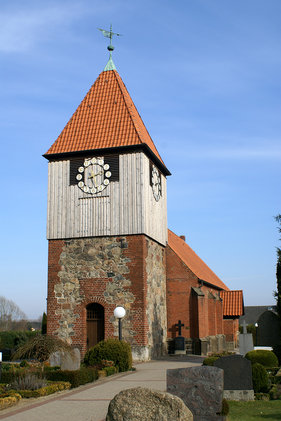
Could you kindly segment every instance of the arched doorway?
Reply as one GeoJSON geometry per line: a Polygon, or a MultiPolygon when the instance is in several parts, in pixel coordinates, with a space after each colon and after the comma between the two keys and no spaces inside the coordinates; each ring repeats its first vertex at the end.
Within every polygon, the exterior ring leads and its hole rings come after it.
{"type": "Polygon", "coordinates": [[[87,314],[87,349],[91,348],[99,342],[104,339],[104,307],[100,304],[96,303],[92,303],[86,306],[87,314]]]}

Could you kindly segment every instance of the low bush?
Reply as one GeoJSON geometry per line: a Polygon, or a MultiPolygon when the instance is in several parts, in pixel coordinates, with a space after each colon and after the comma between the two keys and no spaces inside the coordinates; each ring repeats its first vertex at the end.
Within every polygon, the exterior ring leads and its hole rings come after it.
{"type": "Polygon", "coordinates": [[[229,405],[226,399],[223,399],[222,402],[222,409],[220,414],[223,416],[227,416],[229,413],[229,405]]]}
{"type": "Polygon", "coordinates": [[[56,370],[50,371],[51,370],[44,371],[44,376],[45,374],[46,379],[53,381],[65,381],[70,383],[72,388],[78,387],[78,386],[95,381],[98,377],[98,372],[96,368],[90,367],[83,367],[79,370],[71,371],[56,370]]]}
{"type": "Polygon", "coordinates": [[[11,384],[11,389],[18,390],[31,390],[31,391],[39,389],[48,385],[46,379],[38,377],[37,375],[33,374],[26,374],[26,375],[16,378],[11,384]]]}
{"type": "Polygon", "coordinates": [[[281,398],[281,384],[274,384],[270,390],[269,395],[271,400],[280,400],[281,398]]]}
{"type": "Polygon", "coordinates": [[[94,366],[102,364],[102,360],[109,360],[114,362],[114,365],[119,368],[117,369],[121,372],[131,369],[132,365],[132,357],[131,348],[129,344],[124,341],[120,341],[116,339],[106,339],[108,340],[101,341],[87,352],[84,358],[84,364],[87,366],[94,366]]]}
{"type": "Polygon", "coordinates": [[[280,344],[273,346],[273,351],[276,356],[277,356],[278,360],[278,364],[280,367],[281,363],[281,344],[280,344]]]}
{"type": "Polygon", "coordinates": [[[19,394],[22,398],[35,398],[43,396],[46,396],[55,393],[59,391],[70,389],[71,386],[69,382],[47,382],[49,383],[45,386],[35,390],[23,390],[25,389],[15,391],[14,389],[9,390],[6,394],[8,395],[14,396],[15,392],[19,394]]]}
{"type": "Polygon", "coordinates": [[[18,403],[18,401],[22,398],[20,394],[18,393],[15,393],[11,394],[7,394],[7,396],[0,396],[0,410],[5,409],[14,405],[18,403]]]}
{"type": "Polygon", "coordinates": [[[261,364],[266,367],[277,367],[278,365],[278,360],[276,356],[272,351],[264,350],[254,350],[249,352],[244,356],[249,360],[250,360],[252,364],[257,363],[261,364]]]}
{"type": "Polygon", "coordinates": [[[106,372],[107,377],[108,376],[115,374],[117,372],[117,368],[113,366],[107,366],[106,368],[105,366],[103,370],[106,372]]]}
{"type": "Polygon", "coordinates": [[[219,359],[221,357],[210,356],[212,357],[208,357],[204,359],[202,364],[205,365],[209,366],[213,366],[215,361],[219,359]]]}
{"type": "Polygon", "coordinates": [[[262,364],[258,363],[254,363],[253,365],[252,363],[252,372],[253,388],[255,393],[264,392],[268,392],[269,384],[269,377],[267,372],[265,368],[262,364]]]}
{"type": "Polygon", "coordinates": [[[35,398],[49,395],[55,393],[59,391],[66,390],[71,388],[71,384],[68,382],[58,382],[50,384],[49,384],[39,389],[35,390],[19,390],[18,392],[21,396],[23,398],[35,398]]]}

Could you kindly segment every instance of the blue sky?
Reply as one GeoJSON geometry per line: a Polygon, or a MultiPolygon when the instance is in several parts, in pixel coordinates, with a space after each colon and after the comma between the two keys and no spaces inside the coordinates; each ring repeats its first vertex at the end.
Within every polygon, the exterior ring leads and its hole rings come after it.
{"type": "Polygon", "coordinates": [[[281,89],[280,85],[281,63],[281,2],[277,0],[211,0],[166,0],[102,1],[92,0],[72,1],[10,0],[0,3],[0,103],[2,204],[0,208],[1,224],[1,250],[0,257],[1,295],[14,300],[29,317],[36,318],[45,310],[47,283],[46,209],[47,201],[47,162],[42,156],[57,137],[107,62],[107,41],[96,28],[108,28],[111,22],[114,30],[124,35],[114,40],[114,62],[166,165],[173,174],[168,180],[168,226],[179,235],[184,234],[188,243],[222,280],[232,289],[243,289],[245,305],[269,305],[274,303],[276,248],[279,244],[275,215],[281,212],[280,178],[281,174],[281,89]]]}

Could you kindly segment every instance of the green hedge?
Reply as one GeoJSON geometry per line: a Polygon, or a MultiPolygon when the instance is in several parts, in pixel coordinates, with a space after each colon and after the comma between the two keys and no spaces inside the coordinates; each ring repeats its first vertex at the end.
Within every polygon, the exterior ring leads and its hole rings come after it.
{"type": "Polygon", "coordinates": [[[34,331],[2,331],[4,332],[0,332],[0,349],[15,349],[20,346],[21,346],[25,343],[30,339],[34,337],[37,333],[34,331]]]}
{"type": "Polygon", "coordinates": [[[265,367],[277,367],[278,365],[278,360],[276,356],[272,351],[264,350],[254,350],[249,352],[244,356],[249,360],[250,360],[252,364],[257,363],[261,364],[265,367]]]}
{"type": "Polygon", "coordinates": [[[269,377],[267,372],[265,368],[262,364],[258,363],[254,363],[253,365],[252,363],[252,372],[253,388],[255,393],[264,392],[268,392],[269,386],[269,377]]]}
{"type": "Polygon", "coordinates": [[[209,366],[213,366],[215,361],[219,359],[221,357],[214,356],[210,356],[212,357],[208,357],[204,359],[202,364],[205,365],[209,366]]]}
{"type": "Polygon", "coordinates": [[[101,341],[87,352],[84,358],[84,364],[87,366],[94,366],[102,364],[102,360],[109,360],[114,362],[114,364],[118,369],[121,372],[131,369],[132,365],[132,357],[131,348],[129,344],[124,341],[120,341],[116,339],[106,339],[108,340],[101,341]]]}
{"type": "Polygon", "coordinates": [[[89,383],[95,381],[98,377],[98,372],[96,368],[90,367],[83,367],[79,370],[71,371],[56,370],[52,371],[48,370],[44,372],[44,376],[45,376],[47,380],[56,381],[63,381],[71,383],[71,388],[74,388],[84,384],[89,383]]]}

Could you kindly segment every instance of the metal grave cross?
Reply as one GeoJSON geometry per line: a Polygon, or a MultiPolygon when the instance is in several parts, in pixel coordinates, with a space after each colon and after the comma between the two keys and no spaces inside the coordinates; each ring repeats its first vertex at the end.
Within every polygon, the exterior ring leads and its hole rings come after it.
{"type": "Polygon", "coordinates": [[[184,325],[183,322],[182,324],[180,319],[178,322],[179,323],[175,325],[178,329],[179,336],[181,336],[181,329],[184,325]]]}

